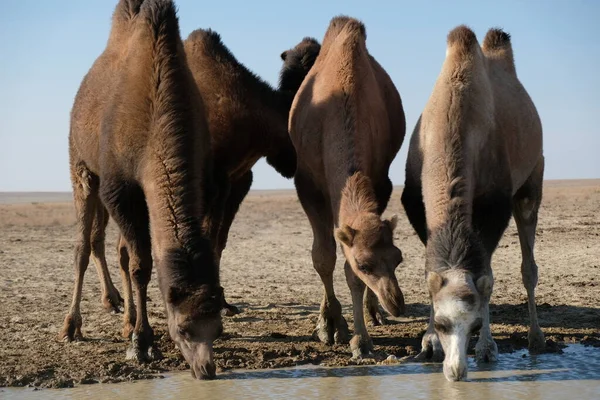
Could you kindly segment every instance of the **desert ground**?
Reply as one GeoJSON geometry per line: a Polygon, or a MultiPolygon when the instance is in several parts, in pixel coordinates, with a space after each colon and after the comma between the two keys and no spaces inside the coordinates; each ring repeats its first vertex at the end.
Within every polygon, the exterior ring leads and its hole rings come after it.
{"type": "MultiPolygon", "coordinates": [[[[141,366],[125,360],[127,341],[121,337],[121,315],[106,313],[101,306],[99,281],[93,265],[88,268],[84,286],[82,308],[84,341],[69,343],[58,341],[57,336],[70,303],[73,288],[75,220],[70,194],[0,194],[0,386],[66,387],[95,382],[117,382],[148,378],[170,371],[187,369],[187,365],[168,336],[164,311],[154,272],[149,293],[149,317],[164,359],[141,366]]],[[[311,263],[312,232],[294,191],[253,191],[246,199],[233,226],[220,270],[227,299],[242,309],[242,314],[224,318],[225,334],[215,344],[219,370],[287,367],[305,364],[336,366],[353,364],[348,345],[327,346],[314,340],[311,335],[317,320],[323,286],[311,263]]],[[[538,226],[536,251],[539,274],[537,297],[539,317],[551,351],[560,351],[560,344],[574,342],[600,347],[600,180],[546,181],[538,226]]],[[[399,214],[400,222],[394,238],[404,254],[404,261],[396,272],[407,303],[407,314],[399,318],[388,318],[388,325],[369,328],[375,344],[376,362],[394,354],[398,357],[417,354],[430,310],[424,280],[424,249],[408,222],[400,202],[401,188],[396,188],[385,215],[399,214]]],[[[526,292],[521,282],[519,240],[512,220],[493,258],[495,282],[491,308],[492,331],[502,354],[526,347],[528,317],[526,292]]],[[[352,328],[351,301],[343,272],[342,257],[338,251],[335,285],[345,316],[352,328]]],[[[107,237],[107,254],[110,271],[116,286],[121,287],[116,258],[116,227],[111,221],[107,237]]]]}

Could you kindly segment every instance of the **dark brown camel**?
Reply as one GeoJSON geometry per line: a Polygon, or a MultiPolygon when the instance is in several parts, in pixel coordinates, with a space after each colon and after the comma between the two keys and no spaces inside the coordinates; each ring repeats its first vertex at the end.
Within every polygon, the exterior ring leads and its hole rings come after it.
{"type": "Polygon", "coordinates": [[[363,297],[365,285],[375,293],[387,311],[396,316],[404,311],[404,300],[395,275],[395,269],[402,260],[402,252],[393,244],[393,232],[397,222],[395,217],[389,220],[380,219],[392,193],[392,184],[388,176],[389,167],[401,146],[405,133],[405,120],[401,99],[389,76],[366,49],[366,36],[364,24],[354,19],[342,16],[333,18],[325,35],[320,53],[294,99],[290,116],[290,134],[297,153],[297,167],[295,183],[301,203],[310,221],[314,234],[312,252],[313,263],[324,284],[325,292],[316,333],[323,342],[347,342],[348,329],[333,289],[333,275],[336,259],[334,232],[340,242],[346,259],[345,270],[353,301],[355,334],[350,344],[354,357],[368,356],[372,350],[372,343],[366,328],[363,311],[363,297]]]}
{"type": "Polygon", "coordinates": [[[517,77],[509,34],[497,29],[489,29],[481,48],[472,30],[462,25],[448,34],[446,58],[430,99],[412,134],[406,168],[406,180],[402,201],[409,219],[426,248],[426,262],[427,282],[432,302],[430,324],[422,342],[422,357],[444,357],[444,374],[448,380],[461,380],[467,377],[467,346],[472,333],[480,332],[475,354],[480,361],[496,361],[497,347],[490,333],[489,318],[489,303],[493,285],[491,257],[513,213],[518,230],[522,254],[521,272],[528,296],[530,317],[529,346],[532,351],[539,351],[545,347],[544,336],[538,324],[535,297],[538,274],[533,252],[538,211],[541,203],[544,164],[541,123],[534,104],[517,77]]]}
{"type": "MultiPolygon", "coordinates": [[[[141,361],[160,356],[153,346],[153,331],[149,324],[146,311],[147,287],[151,274],[153,253],[161,292],[165,303],[170,334],[191,367],[193,375],[199,378],[215,377],[212,343],[221,333],[222,289],[219,284],[219,275],[210,244],[201,230],[207,186],[211,177],[210,141],[201,98],[186,62],[174,4],[168,0],[121,0],[115,9],[110,37],[106,49],[96,61],[82,82],[73,107],[69,141],[71,174],[80,236],[75,250],[76,282],[72,306],[60,336],[68,341],[81,337],[80,299],[83,278],[91,252],[105,267],[103,245],[107,211],[119,227],[127,247],[128,263],[123,275],[130,276],[136,289],[137,311],[128,357],[141,361]]],[[[126,292],[131,297],[131,285],[126,292]]]]}
{"type": "MultiPolygon", "coordinates": [[[[282,53],[281,57],[284,62],[279,89],[274,89],[239,62],[222,42],[220,36],[215,31],[198,29],[190,34],[184,43],[188,63],[204,101],[212,143],[215,191],[212,201],[212,207],[204,223],[210,235],[218,264],[226,244],[229,230],[236,214],[252,183],[252,167],[262,157],[284,177],[292,178],[296,167],[296,155],[287,130],[288,116],[293,99],[301,83],[316,59],[320,46],[314,39],[306,38],[294,48],[282,53]]],[[[239,311],[236,307],[225,303],[225,314],[232,315],[239,311]]],[[[125,325],[133,308],[125,301],[125,325]]],[[[127,262],[126,251],[122,242],[118,252],[125,255],[120,262],[127,262]]]]}

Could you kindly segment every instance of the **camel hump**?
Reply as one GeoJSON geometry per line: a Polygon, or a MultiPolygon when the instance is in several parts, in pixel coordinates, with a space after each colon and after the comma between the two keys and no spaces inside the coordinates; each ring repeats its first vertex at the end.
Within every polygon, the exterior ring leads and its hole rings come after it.
{"type": "Polygon", "coordinates": [[[509,33],[505,32],[499,28],[491,28],[487,33],[484,39],[483,44],[484,49],[489,50],[494,50],[503,49],[511,46],[511,37],[509,33]]]}
{"type": "Polygon", "coordinates": [[[353,36],[363,38],[361,39],[366,40],[366,28],[362,22],[354,18],[344,15],[340,15],[335,17],[331,20],[323,41],[324,43],[334,39],[344,30],[345,30],[353,36]]]}
{"type": "Polygon", "coordinates": [[[115,15],[119,17],[121,20],[128,21],[132,19],[140,13],[141,7],[145,0],[122,0],[118,3],[115,15]]]}
{"type": "Polygon", "coordinates": [[[172,0],[145,0],[142,5],[140,10],[140,14],[151,28],[153,32],[153,36],[158,40],[162,37],[167,36],[171,37],[173,35],[179,36],[179,28],[176,8],[172,0]]]}
{"type": "Polygon", "coordinates": [[[448,48],[453,47],[459,49],[463,52],[467,53],[472,49],[474,45],[477,45],[477,39],[475,34],[470,28],[465,25],[460,25],[448,33],[447,40],[447,44],[448,48]]]}
{"type": "Polygon", "coordinates": [[[189,34],[187,41],[194,43],[202,43],[208,46],[223,46],[220,34],[215,31],[211,29],[196,29],[189,34]]]}

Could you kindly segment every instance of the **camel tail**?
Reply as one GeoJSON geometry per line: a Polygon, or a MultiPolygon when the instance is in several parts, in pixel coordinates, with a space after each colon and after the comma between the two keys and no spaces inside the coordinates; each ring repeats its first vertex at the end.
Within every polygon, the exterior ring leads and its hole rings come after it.
{"type": "Polygon", "coordinates": [[[501,29],[497,28],[491,28],[487,33],[485,37],[483,42],[483,46],[485,49],[494,50],[505,49],[503,48],[511,47],[511,35],[501,29]]]}
{"type": "Polygon", "coordinates": [[[477,45],[477,39],[475,33],[468,27],[464,25],[460,25],[448,33],[447,39],[447,43],[448,49],[456,49],[459,53],[464,54],[469,54],[475,45],[477,45]]]}

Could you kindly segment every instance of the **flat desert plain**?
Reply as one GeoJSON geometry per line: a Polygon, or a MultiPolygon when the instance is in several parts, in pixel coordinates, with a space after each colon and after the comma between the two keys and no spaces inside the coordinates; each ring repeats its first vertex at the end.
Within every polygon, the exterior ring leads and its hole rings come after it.
{"type": "MultiPolygon", "coordinates": [[[[82,307],[84,341],[69,343],[58,341],[57,336],[70,303],[74,276],[73,253],[75,233],[74,211],[69,194],[28,193],[24,194],[0,194],[0,386],[64,387],[92,382],[114,382],[147,378],[169,371],[186,369],[187,365],[168,336],[164,309],[154,273],[149,292],[149,317],[164,359],[141,366],[125,360],[127,341],[121,337],[121,315],[105,313],[100,302],[100,285],[93,264],[88,268],[84,285],[82,307]]],[[[305,364],[346,365],[353,363],[348,345],[327,346],[314,340],[311,335],[317,320],[323,286],[311,263],[312,232],[294,191],[254,191],[247,197],[233,225],[220,270],[227,298],[242,309],[242,314],[224,318],[225,334],[216,343],[216,359],[220,370],[286,367],[305,364]]],[[[537,299],[540,321],[551,351],[560,351],[559,343],[577,342],[595,346],[600,345],[600,180],[546,181],[537,234],[536,254],[540,272],[537,299]]],[[[407,303],[407,314],[400,318],[389,318],[387,326],[369,327],[375,346],[376,362],[392,354],[400,357],[417,353],[430,311],[424,280],[424,249],[407,220],[400,202],[401,188],[396,188],[385,216],[397,213],[401,219],[395,235],[396,244],[402,249],[405,259],[396,272],[407,303]]],[[[526,293],[521,281],[521,255],[515,226],[512,220],[493,258],[495,285],[490,309],[493,333],[502,354],[527,346],[528,317],[526,293]]],[[[345,315],[352,328],[351,302],[343,271],[342,257],[339,252],[334,284],[345,315]]],[[[116,256],[116,227],[111,221],[107,236],[107,254],[110,271],[116,286],[121,287],[116,256]]]]}

